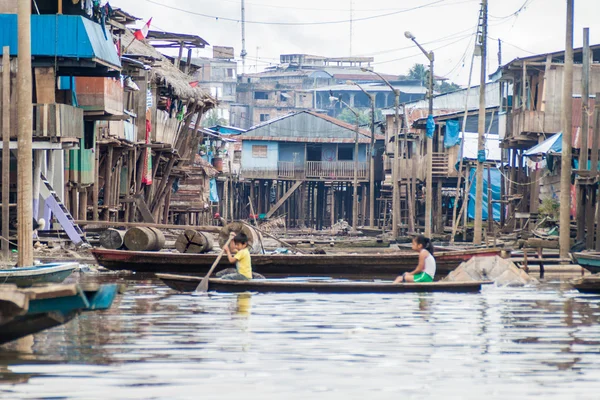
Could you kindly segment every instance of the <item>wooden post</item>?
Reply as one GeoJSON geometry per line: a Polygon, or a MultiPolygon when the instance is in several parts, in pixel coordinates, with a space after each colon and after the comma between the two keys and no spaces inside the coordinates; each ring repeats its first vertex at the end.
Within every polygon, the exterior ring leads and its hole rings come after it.
{"type": "MultiPolygon", "coordinates": [[[[591,170],[598,174],[598,156],[600,128],[600,101],[598,101],[600,98],[600,93],[596,93],[596,101],[594,109],[593,124],[593,132],[592,141],[591,166],[592,166],[591,170]]],[[[596,245],[595,247],[596,251],[600,251],[600,205],[598,203],[596,213],[596,245]]],[[[594,236],[590,231],[590,236],[594,236]]]]}
{"type": "Polygon", "coordinates": [[[32,94],[31,37],[31,3],[27,1],[18,1],[18,64],[17,79],[18,135],[18,178],[17,189],[18,197],[17,201],[18,227],[18,265],[23,267],[33,265],[33,257],[32,190],[32,180],[33,176],[32,167],[33,160],[32,153],[32,119],[33,115],[32,94]]]}
{"type": "Polygon", "coordinates": [[[105,163],[105,171],[104,194],[104,203],[105,211],[104,220],[109,222],[110,218],[110,207],[112,206],[111,201],[112,177],[113,151],[113,147],[110,145],[108,145],[106,158],[105,163]]]}
{"type": "MultiPolygon", "coordinates": [[[[481,75],[479,101],[478,144],[478,152],[485,152],[486,114],[485,91],[487,75],[487,23],[488,1],[482,0],[482,17],[481,52],[481,75]]],[[[478,155],[476,174],[475,218],[474,225],[474,244],[481,244],[482,238],[482,216],[483,180],[483,163],[479,159],[479,153],[478,155]]]]}
{"type": "Polygon", "coordinates": [[[3,143],[2,158],[2,235],[4,239],[1,242],[2,256],[4,260],[8,260],[10,256],[10,246],[7,240],[9,239],[9,219],[10,171],[10,114],[11,110],[10,95],[11,78],[10,55],[9,46],[3,47],[2,68],[2,139],[3,143]]]}
{"type": "Polygon", "coordinates": [[[584,28],[583,48],[582,85],[582,121],[580,155],[580,161],[579,170],[588,170],[588,152],[589,122],[590,117],[589,113],[590,71],[590,66],[591,58],[590,54],[589,33],[589,28],[584,28]]]}
{"type": "Polygon", "coordinates": [[[96,222],[99,218],[99,209],[98,205],[99,201],[99,179],[100,167],[99,158],[100,146],[97,142],[95,146],[94,159],[94,183],[92,191],[92,199],[93,215],[92,219],[96,222]]]}
{"type": "MultiPolygon", "coordinates": [[[[540,187],[539,183],[541,172],[540,170],[536,169],[531,175],[530,201],[530,213],[538,213],[539,205],[539,199],[540,187]]],[[[544,140],[544,136],[538,135],[538,143],[540,143],[544,140]]]]}
{"type": "Polygon", "coordinates": [[[560,258],[567,258],[570,252],[571,192],[571,181],[572,169],[571,165],[572,157],[572,108],[573,86],[573,60],[574,4],[574,0],[567,0],[567,17],[565,55],[563,82],[562,121],[563,132],[562,141],[561,171],[560,214],[560,258]]]}
{"type": "Polygon", "coordinates": [[[80,189],[79,190],[79,219],[86,221],[87,219],[88,195],[87,188],[82,188],[80,189]]]}

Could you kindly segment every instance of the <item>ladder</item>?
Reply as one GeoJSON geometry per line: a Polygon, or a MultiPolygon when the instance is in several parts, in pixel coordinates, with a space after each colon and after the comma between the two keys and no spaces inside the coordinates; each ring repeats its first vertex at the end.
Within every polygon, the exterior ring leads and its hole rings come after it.
{"type": "Polygon", "coordinates": [[[78,246],[84,244],[89,244],[84,233],[79,226],[78,226],[70,213],[56,193],[51,185],[43,174],[41,174],[42,185],[40,185],[40,193],[46,204],[52,211],[55,214],[56,218],[73,243],[78,246]]]}

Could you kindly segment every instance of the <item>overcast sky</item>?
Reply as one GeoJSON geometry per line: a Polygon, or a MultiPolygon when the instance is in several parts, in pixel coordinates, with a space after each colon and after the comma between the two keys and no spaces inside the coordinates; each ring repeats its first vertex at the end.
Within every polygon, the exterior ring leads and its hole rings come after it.
{"type": "MultiPolygon", "coordinates": [[[[426,49],[435,51],[436,60],[436,75],[442,75],[462,85],[467,85],[480,6],[480,0],[305,0],[301,1],[277,0],[246,0],[246,48],[248,53],[246,71],[253,72],[278,62],[280,53],[303,53],[327,56],[344,56],[351,55],[375,57],[374,67],[377,71],[393,74],[405,74],[414,63],[427,63],[425,56],[404,37],[404,31],[411,31],[426,49]],[[329,22],[350,20],[352,6],[354,23],[351,42],[349,22],[315,25],[290,25],[289,23],[329,22]],[[281,25],[263,23],[285,23],[281,25]]],[[[494,72],[498,66],[498,39],[503,40],[502,59],[503,65],[516,57],[562,50],[565,45],[566,0],[489,0],[489,51],[488,70],[494,72]]],[[[143,19],[139,26],[153,17],[153,29],[199,35],[212,45],[233,46],[239,58],[241,46],[240,0],[112,0],[111,4],[143,19]],[[233,21],[204,17],[197,14],[236,19],[233,21]]],[[[591,27],[591,44],[600,43],[600,23],[592,24],[600,15],[600,0],[577,0],[575,14],[575,46],[582,46],[582,28],[591,27]]],[[[479,58],[475,58],[474,85],[479,79],[479,58]]],[[[212,49],[207,49],[201,55],[212,55],[212,49]]]]}

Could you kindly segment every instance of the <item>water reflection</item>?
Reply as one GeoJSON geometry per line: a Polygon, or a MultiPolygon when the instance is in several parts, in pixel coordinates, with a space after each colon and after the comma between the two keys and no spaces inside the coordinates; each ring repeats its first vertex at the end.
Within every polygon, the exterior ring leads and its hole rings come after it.
{"type": "Polygon", "coordinates": [[[202,393],[202,397],[223,399],[243,396],[249,400],[269,398],[304,399],[309,398],[330,399],[351,398],[388,399],[392,397],[480,399],[483,392],[490,399],[585,398],[600,389],[600,302],[597,297],[583,296],[556,286],[520,289],[485,288],[481,295],[467,295],[438,293],[393,295],[241,294],[214,294],[195,296],[178,294],[153,281],[130,281],[128,290],[118,297],[114,307],[106,312],[82,315],[66,325],[36,335],[18,344],[0,349],[0,398],[66,397],[73,398],[191,398],[190,393],[202,393]]]}

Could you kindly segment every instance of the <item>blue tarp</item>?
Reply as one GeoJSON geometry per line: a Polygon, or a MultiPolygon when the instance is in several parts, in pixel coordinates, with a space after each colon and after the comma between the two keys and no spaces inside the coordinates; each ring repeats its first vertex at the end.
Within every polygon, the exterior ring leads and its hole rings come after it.
{"type": "Polygon", "coordinates": [[[562,133],[557,133],[540,143],[531,148],[523,153],[524,156],[534,156],[545,155],[555,153],[559,154],[562,153],[562,133]]]}
{"type": "Polygon", "coordinates": [[[450,120],[446,122],[446,132],[444,138],[444,144],[445,148],[450,148],[460,143],[460,126],[458,120],[450,120]]]}
{"type": "MultiPolygon", "coordinates": [[[[476,171],[476,168],[471,168],[470,173],[470,181],[472,182],[469,194],[468,211],[468,216],[471,220],[475,218],[476,171]]],[[[492,200],[499,201],[501,198],[501,176],[500,171],[496,168],[492,168],[490,172],[492,183],[492,200]]],[[[484,170],[484,181],[483,196],[482,200],[483,204],[483,220],[487,221],[488,217],[488,175],[487,170],[484,170]]],[[[500,203],[492,203],[493,213],[493,217],[495,221],[500,221],[501,213],[501,207],[500,203]]]]}
{"type": "Polygon", "coordinates": [[[219,202],[219,198],[217,189],[217,185],[216,178],[215,180],[214,178],[210,180],[210,201],[213,202],[219,202]]]}
{"type": "Polygon", "coordinates": [[[433,138],[435,130],[435,122],[433,116],[434,115],[429,115],[427,121],[426,125],[427,131],[427,137],[431,139],[432,138],[433,138]]]}

